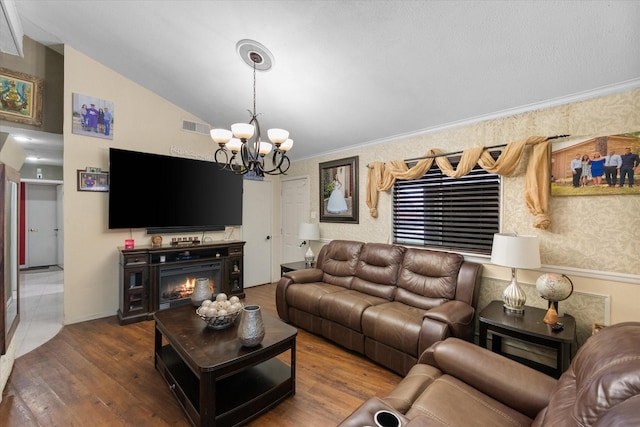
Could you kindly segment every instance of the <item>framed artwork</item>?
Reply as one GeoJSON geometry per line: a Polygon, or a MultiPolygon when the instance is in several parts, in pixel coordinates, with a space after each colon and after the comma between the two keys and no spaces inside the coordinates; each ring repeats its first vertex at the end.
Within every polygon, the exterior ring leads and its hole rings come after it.
{"type": "Polygon", "coordinates": [[[72,133],[80,135],[88,136],[105,139],[113,139],[114,131],[114,120],[115,114],[113,102],[90,96],[78,94],[74,93],[72,105],[72,133]]]}
{"type": "Polygon", "coordinates": [[[358,191],[359,187],[358,182],[358,156],[343,159],[320,163],[319,166],[319,190],[320,222],[359,223],[358,206],[358,191]]]}
{"type": "Polygon", "coordinates": [[[554,142],[551,157],[551,196],[559,196],[625,195],[630,194],[640,195],[640,182],[635,182],[640,176],[640,132],[632,132],[624,134],[601,136],[572,137],[565,141],[554,142]]]}
{"type": "Polygon", "coordinates": [[[38,78],[27,74],[13,71],[4,68],[0,68],[0,119],[13,122],[37,126],[41,126],[42,122],[42,107],[43,79],[38,78]]]}
{"type": "Polygon", "coordinates": [[[109,177],[108,172],[91,172],[84,170],[78,170],[78,185],[77,190],[80,191],[105,192],[108,192],[109,188],[109,177]]]}

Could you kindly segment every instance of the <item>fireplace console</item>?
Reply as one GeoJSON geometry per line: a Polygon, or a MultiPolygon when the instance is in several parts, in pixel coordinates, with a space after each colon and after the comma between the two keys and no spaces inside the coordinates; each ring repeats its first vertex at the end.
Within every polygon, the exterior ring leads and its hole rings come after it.
{"type": "Polygon", "coordinates": [[[118,318],[121,325],[144,320],[152,320],[156,311],[185,304],[191,304],[190,296],[197,278],[208,278],[213,296],[222,292],[244,298],[243,279],[243,241],[221,241],[201,244],[184,245],[144,246],[127,249],[120,247],[120,287],[118,318]]]}

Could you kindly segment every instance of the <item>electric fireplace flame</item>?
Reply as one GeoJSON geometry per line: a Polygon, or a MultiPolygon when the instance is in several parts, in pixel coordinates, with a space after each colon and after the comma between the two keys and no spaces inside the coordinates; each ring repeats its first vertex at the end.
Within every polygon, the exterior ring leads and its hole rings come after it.
{"type": "Polygon", "coordinates": [[[162,298],[166,300],[172,300],[177,299],[190,298],[193,292],[196,280],[196,278],[187,278],[181,283],[177,284],[172,287],[168,287],[163,294],[162,298]]]}

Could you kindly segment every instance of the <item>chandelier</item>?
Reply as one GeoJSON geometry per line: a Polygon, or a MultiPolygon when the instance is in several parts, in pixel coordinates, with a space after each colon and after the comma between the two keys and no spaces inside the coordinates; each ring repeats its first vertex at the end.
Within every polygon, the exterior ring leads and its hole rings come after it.
{"type": "Polygon", "coordinates": [[[220,146],[215,153],[215,161],[222,164],[224,169],[228,169],[237,174],[244,174],[251,173],[257,176],[285,174],[290,165],[290,161],[286,154],[293,146],[293,140],[289,139],[289,132],[283,129],[270,129],[266,132],[271,142],[261,141],[261,132],[256,111],[256,70],[266,71],[271,68],[272,60],[272,55],[263,45],[251,40],[241,40],[237,45],[237,51],[246,63],[253,67],[253,111],[249,110],[250,118],[249,123],[236,123],[231,125],[231,130],[215,128],[210,131],[211,139],[220,146]],[[264,161],[270,158],[269,162],[264,161]]]}

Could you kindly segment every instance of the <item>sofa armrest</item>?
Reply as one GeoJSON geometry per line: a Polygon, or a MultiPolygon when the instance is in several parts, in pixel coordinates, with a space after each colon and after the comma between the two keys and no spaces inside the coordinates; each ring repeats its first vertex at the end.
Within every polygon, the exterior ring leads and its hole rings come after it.
{"type": "Polygon", "coordinates": [[[455,338],[449,338],[426,350],[430,353],[419,359],[436,367],[445,373],[455,377],[485,394],[534,419],[539,411],[548,405],[551,394],[557,384],[557,380],[540,372],[500,355],[465,341],[455,338]]]}
{"type": "Polygon", "coordinates": [[[277,283],[276,290],[276,308],[279,316],[284,322],[289,322],[288,307],[286,299],[287,289],[291,284],[298,283],[309,283],[322,281],[323,271],[314,267],[313,269],[306,269],[291,271],[284,274],[277,283]]]}
{"type": "Polygon", "coordinates": [[[291,278],[294,283],[301,283],[318,282],[322,280],[324,273],[321,269],[315,268],[296,270],[285,273],[283,277],[291,278]]]}
{"type": "Polygon", "coordinates": [[[453,336],[468,340],[472,339],[473,325],[475,311],[473,307],[463,302],[452,300],[431,309],[425,313],[425,317],[434,320],[445,323],[450,327],[453,336]]]}

